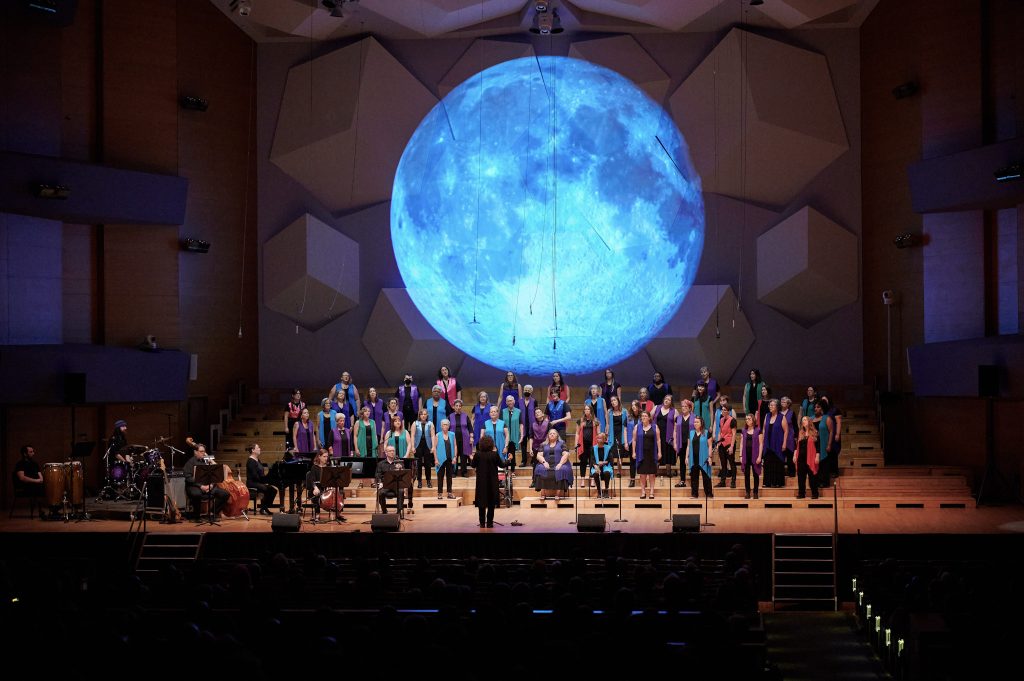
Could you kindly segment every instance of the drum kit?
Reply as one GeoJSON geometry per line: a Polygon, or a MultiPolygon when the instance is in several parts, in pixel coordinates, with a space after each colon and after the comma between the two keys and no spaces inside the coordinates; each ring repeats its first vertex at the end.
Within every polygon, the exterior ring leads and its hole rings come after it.
{"type": "Polygon", "coordinates": [[[163,474],[161,463],[164,455],[163,448],[168,450],[172,462],[174,454],[184,454],[184,452],[168,444],[169,437],[163,436],[155,439],[151,446],[141,445],[127,445],[106,457],[106,483],[98,499],[106,501],[137,501],[143,498],[146,484],[150,477],[163,474]]]}

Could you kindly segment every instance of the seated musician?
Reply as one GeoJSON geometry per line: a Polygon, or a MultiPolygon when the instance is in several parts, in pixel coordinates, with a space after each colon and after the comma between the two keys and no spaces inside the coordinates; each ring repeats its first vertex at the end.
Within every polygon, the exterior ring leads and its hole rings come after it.
{"type": "Polygon", "coordinates": [[[277,495],[278,490],[275,486],[268,484],[269,476],[264,472],[260,459],[261,450],[259,445],[254,443],[245,449],[250,454],[246,464],[246,485],[264,495],[258,512],[263,515],[272,515],[270,508],[277,495]]]}
{"type": "Polygon", "coordinates": [[[297,513],[297,501],[301,504],[301,475],[297,476],[289,474],[292,466],[301,466],[303,462],[302,457],[298,456],[294,449],[286,449],[282,460],[274,464],[277,474],[273,479],[278,485],[280,492],[280,504],[281,512],[285,512],[285,496],[289,497],[287,513],[297,513]]]}
{"type": "Polygon", "coordinates": [[[219,514],[222,507],[230,498],[228,491],[215,485],[200,485],[196,483],[194,475],[196,466],[212,461],[203,444],[198,444],[191,458],[186,461],[183,468],[186,490],[196,512],[196,518],[200,519],[201,502],[204,498],[212,500],[212,512],[215,517],[219,514]]]}
{"type": "Polygon", "coordinates": [[[396,459],[395,447],[389,444],[385,448],[385,457],[377,462],[375,481],[381,513],[387,513],[385,502],[387,498],[398,496],[400,508],[404,505],[411,514],[413,512],[412,491],[411,477],[409,486],[397,490],[397,494],[395,488],[384,488],[382,480],[385,472],[395,470],[402,470],[406,467],[402,459],[396,459]]]}
{"type": "Polygon", "coordinates": [[[607,444],[607,437],[605,433],[598,433],[596,442],[593,446],[591,461],[590,474],[598,493],[598,498],[610,499],[610,482],[614,475],[613,468],[611,462],[612,446],[607,444]],[[601,490],[601,481],[604,481],[604,491],[601,490]]]}
{"type": "Polygon", "coordinates": [[[309,499],[313,506],[312,520],[314,523],[319,521],[321,499],[321,495],[324,490],[321,486],[323,468],[327,465],[329,454],[326,448],[321,448],[313,459],[312,465],[305,479],[305,488],[309,499]]]}

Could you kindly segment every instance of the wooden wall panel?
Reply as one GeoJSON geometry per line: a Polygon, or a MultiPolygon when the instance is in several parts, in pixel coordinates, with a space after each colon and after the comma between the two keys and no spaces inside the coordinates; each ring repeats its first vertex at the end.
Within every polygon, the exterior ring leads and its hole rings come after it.
{"type": "Polygon", "coordinates": [[[63,114],[61,118],[61,157],[93,162],[96,157],[97,70],[96,55],[96,0],[78,0],[78,7],[74,23],[62,31],[61,42],[61,106],[63,114]]]}
{"type": "Polygon", "coordinates": [[[210,108],[205,113],[181,110],[179,118],[180,174],[190,180],[188,211],[182,233],[211,242],[209,254],[182,254],[180,262],[180,304],[182,348],[198,355],[198,378],[190,384],[190,395],[208,395],[206,419],[215,422],[218,409],[225,407],[225,396],[240,378],[255,386],[257,379],[257,271],[255,154],[251,152],[255,139],[254,73],[256,56],[253,42],[209,2],[179,4],[178,13],[178,90],[208,99],[210,108]],[[237,337],[241,325],[244,337],[237,337]]]}

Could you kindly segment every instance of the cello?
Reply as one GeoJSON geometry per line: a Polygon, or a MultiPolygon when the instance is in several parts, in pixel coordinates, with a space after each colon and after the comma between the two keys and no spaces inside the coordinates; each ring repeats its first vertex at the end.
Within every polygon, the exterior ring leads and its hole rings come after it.
{"type": "MultiPolygon", "coordinates": [[[[243,514],[251,500],[249,490],[245,483],[235,479],[228,464],[223,464],[224,470],[224,480],[215,485],[229,493],[229,499],[225,501],[221,511],[226,517],[237,517],[243,514]]],[[[185,442],[194,449],[198,446],[190,436],[185,442]]],[[[215,458],[211,455],[206,457],[209,464],[216,464],[215,458]]]]}

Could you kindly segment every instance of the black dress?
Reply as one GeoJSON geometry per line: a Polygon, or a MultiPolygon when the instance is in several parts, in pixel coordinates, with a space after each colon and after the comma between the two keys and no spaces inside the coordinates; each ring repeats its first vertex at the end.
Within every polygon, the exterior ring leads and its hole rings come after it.
{"type": "Polygon", "coordinates": [[[645,432],[641,426],[640,430],[643,438],[642,444],[644,455],[643,459],[640,463],[637,472],[641,474],[656,474],[658,465],[657,454],[656,434],[654,425],[645,432]]]}
{"type": "Polygon", "coordinates": [[[498,453],[494,450],[485,452],[478,452],[472,461],[472,465],[476,470],[476,484],[474,505],[481,508],[493,508],[498,505],[499,499],[498,470],[502,467],[498,453]]]}

